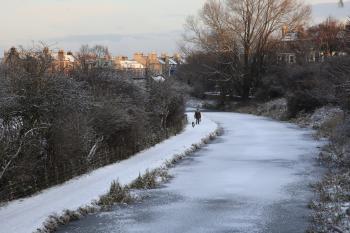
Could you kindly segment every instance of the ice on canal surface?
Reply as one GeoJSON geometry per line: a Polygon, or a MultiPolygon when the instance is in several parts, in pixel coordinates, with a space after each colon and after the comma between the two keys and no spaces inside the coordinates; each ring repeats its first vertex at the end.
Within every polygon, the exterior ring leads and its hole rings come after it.
{"type": "Polygon", "coordinates": [[[171,171],[176,177],[159,189],[142,192],[147,197],[139,203],[127,206],[117,206],[110,212],[95,214],[60,229],[61,233],[65,232],[74,233],[82,232],[87,233],[105,232],[118,233],[198,233],[228,233],[241,232],[292,233],[305,232],[309,223],[309,211],[306,206],[312,197],[312,193],[309,186],[310,182],[317,180],[321,170],[316,164],[315,158],[322,142],[314,141],[311,130],[301,129],[291,124],[278,122],[254,116],[230,113],[204,113],[207,117],[219,123],[225,130],[225,134],[203,149],[183,161],[171,171]]]}

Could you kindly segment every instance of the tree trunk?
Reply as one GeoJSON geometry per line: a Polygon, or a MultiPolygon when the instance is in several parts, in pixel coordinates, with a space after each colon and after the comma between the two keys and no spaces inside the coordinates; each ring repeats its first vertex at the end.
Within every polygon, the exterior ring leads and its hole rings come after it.
{"type": "Polygon", "coordinates": [[[249,97],[251,85],[251,76],[249,64],[249,48],[246,47],[244,51],[244,63],[243,68],[244,66],[244,76],[242,88],[242,100],[245,101],[249,100],[249,97]]]}

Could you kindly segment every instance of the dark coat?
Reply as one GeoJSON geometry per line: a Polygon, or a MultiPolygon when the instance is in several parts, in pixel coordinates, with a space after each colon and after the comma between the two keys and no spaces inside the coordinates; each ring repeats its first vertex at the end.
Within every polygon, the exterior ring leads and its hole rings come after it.
{"type": "Polygon", "coordinates": [[[200,111],[196,111],[194,117],[197,119],[201,119],[201,115],[200,111]]]}

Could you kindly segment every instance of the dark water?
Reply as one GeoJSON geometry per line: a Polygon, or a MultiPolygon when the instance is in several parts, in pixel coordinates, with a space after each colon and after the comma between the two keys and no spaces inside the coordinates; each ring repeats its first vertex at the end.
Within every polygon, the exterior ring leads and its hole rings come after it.
{"type": "Polygon", "coordinates": [[[60,229],[59,233],[91,233],[95,232],[132,233],[232,233],[236,232],[289,233],[305,232],[309,223],[309,211],[306,207],[312,197],[312,193],[309,187],[309,183],[315,181],[320,173],[320,169],[315,164],[314,158],[317,154],[320,143],[312,139],[310,131],[300,129],[292,125],[246,115],[227,113],[206,113],[204,117],[209,117],[222,125],[225,130],[225,134],[197,153],[184,160],[170,172],[176,177],[160,189],[140,192],[145,197],[142,202],[126,206],[115,206],[111,212],[94,214],[60,229]]]}

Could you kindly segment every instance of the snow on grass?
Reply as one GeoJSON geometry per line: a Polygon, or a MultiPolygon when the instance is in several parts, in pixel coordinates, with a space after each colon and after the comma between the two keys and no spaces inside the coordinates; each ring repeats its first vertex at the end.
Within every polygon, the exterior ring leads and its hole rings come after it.
{"type": "Polygon", "coordinates": [[[191,123],[191,119],[182,133],[167,140],[151,148],[139,153],[127,160],[98,169],[88,174],[72,180],[58,186],[48,189],[37,195],[24,199],[13,201],[6,205],[0,208],[0,233],[11,233],[9,232],[24,233],[33,232],[39,228],[41,228],[43,223],[49,215],[61,214],[67,209],[74,210],[90,204],[94,201],[98,200],[100,196],[105,194],[109,191],[111,182],[118,180],[123,185],[127,185],[137,178],[139,174],[143,174],[148,170],[152,170],[165,165],[176,156],[185,153],[192,148],[194,144],[201,144],[203,138],[208,138],[210,134],[217,130],[218,125],[209,119],[204,118],[199,126],[192,128],[191,123]]]}

